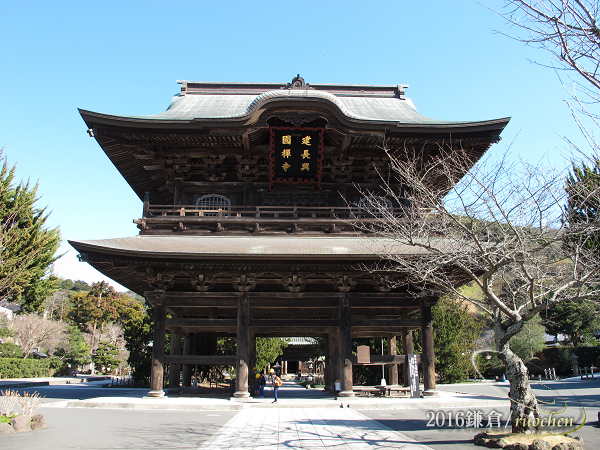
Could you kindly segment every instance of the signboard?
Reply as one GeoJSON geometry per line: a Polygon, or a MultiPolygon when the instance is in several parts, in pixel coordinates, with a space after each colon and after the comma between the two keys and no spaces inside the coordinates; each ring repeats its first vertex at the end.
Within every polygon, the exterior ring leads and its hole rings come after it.
{"type": "Polygon", "coordinates": [[[364,345],[366,346],[357,346],[357,363],[360,364],[370,364],[371,361],[370,356],[370,346],[364,345]]]}
{"type": "Polygon", "coordinates": [[[314,183],[316,189],[320,190],[323,156],[323,150],[324,128],[283,127],[270,127],[270,190],[274,190],[278,183],[288,183],[301,184],[314,183]]]}
{"type": "Polygon", "coordinates": [[[407,360],[409,371],[410,388],[411,398],[420,398],[419,381],[418,366],[417,355],[413,353],[409,353],[407,356],[407,360]]]}

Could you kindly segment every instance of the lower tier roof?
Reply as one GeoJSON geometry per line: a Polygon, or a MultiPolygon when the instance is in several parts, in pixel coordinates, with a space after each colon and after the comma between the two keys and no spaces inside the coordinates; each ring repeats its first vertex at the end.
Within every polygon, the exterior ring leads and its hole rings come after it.
{"type": "Polygon", "coordinates": [[[253,259],[265,258],[280,259],[337,259],[341,260],[376,259],[383,253],[390,252],[409,255],[423,253],[421,249],[399,243],[389,239],[360,237],[284,236],[152,236],[138,235],[134,237],[96,240],[68,241],[72,246],[81,253],[91,252],[96,253],[131,256],[194,259],[230,259],[234,258],[253,259]]]}

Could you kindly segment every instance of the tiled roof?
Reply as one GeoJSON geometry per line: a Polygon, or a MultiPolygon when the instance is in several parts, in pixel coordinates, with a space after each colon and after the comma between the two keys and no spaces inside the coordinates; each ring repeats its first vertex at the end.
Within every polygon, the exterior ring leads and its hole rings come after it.
{"type": "Polygon", "coordinates": [[[442,127],[453,126],[476,126],[497,121],[472,122],[466,121],[446,121],[429,118],[419,113],[410,99],[404,96],[404,86],[312,85],[307,84],[300,88],[290,88],[284,84],[246,83],[207,83],[182,81],[182,92],[174,97],[168,109],[164,112],[151,115],[113,116],[83,111],[84,116],[93,115],[99,117],[135,121],[183,122],[200,121],[231,121],[248,119],[268,105],[273,107],[279,102],[285,102],[287,106],[301,103],[305,104],[320,104],[333,108],[342,116],[350,120],[361,122],[414,126],[442,127]]]}
{"type": "Polygon", "coordinates": [[[268,103],[280,101],[290,101],[294,102],[303,101],[324,102],[334,106],[346,117],[363,121],[380,121],[410,123],[436,124],[449,123],[428,118],[418,113],[410,99],[390,98],[346,97],[338,97],[331,93],[314,90],[275,90],[256,95],[242,95],[220,94],[175,96],[169,108],[165,112],[153,115],[131,116],[137,119],[162,120],[170,121],[175,120],[189,121],[199,119],[239,119],[252,116],[256,111],[268,103]]]}
{"type": "Polygon", "coordinates": [[[0,308],[5,308],[5,309],[13,311],[13,312],[17,312],[21,310],[21,307],[18,305],[14,303],[11,303],[5,300],[0,300],[0,308]]]}
{"type": "Polygon", "coordinates": [[[304,259],[321,258],[335,258],[340,255],[346,258],[377,258],[382,252],[391,251],[402,254],[412,254],[423,253],[418,248],[400,244],[391,240],[375,238],[364,239],[356,237],[281,236],[157,236],[140,235],[132,237],[112,239],[77,241],[68,242],[81,253],[92,252],[146,256],[152,255],[166,257],[184,257],[197,258],[202,257],[214,259],[238,257],[248,259],[266,256],[279,259],[288,258],[304,259]]]}
{"type": "Polygon", "coordinates": [[[311,337],[291,337],[287,339],[288,341],[288,345],[293,346],[308,346],[315,345],[317,344],[317,340],[315,338],[311,337]]]}

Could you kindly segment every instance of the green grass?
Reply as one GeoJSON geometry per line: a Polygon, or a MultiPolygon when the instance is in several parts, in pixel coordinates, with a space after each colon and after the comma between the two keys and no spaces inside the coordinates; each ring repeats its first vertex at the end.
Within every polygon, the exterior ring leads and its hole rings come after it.
{"type": "Polygon", "coordinates": [[[0,423],[10,423],[11,419],[17,416],[15,415],[8,416],[2,415],[0,415],[0,423]]]}

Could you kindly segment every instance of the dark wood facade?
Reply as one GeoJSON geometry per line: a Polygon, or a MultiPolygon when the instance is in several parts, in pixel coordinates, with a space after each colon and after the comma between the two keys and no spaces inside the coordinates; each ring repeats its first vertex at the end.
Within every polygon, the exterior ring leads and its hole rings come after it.
{"type": "MultiPolygon", "coordinates": [[[[386,174],[388,161],[382,146],[400,151],[420,152],[424,166],[431,155],[459,148],[475,162],[498,138],[508,119],[480,122],[443,122],[421,116],[404,95],[404,86],[368,86],[308,85],[298,76],[290,84],[206,83],[182,82],[182,91],[166,112],[152,116],[116,116],[80,111],[90,132],[144,204],[142,217],[135,220],[141,232],[134,238],[71,242],[84,260],[119,283],[146,297],[156,307],[151,395],[162,396],[164,364],[171,364],[170,387],[178,387],[181,370],[184,384],[189,383],[189,367],[195,364],[232,364],[237,368],[236,398],[248,396],[248,371],[254,365],[256,336],[318,336],[327,340],[325,379],[332,389],[335,380],[341,380],[342,396],[352,396],[352,366],[358,362],[352,354],[353,337],[386,337],[391,344],[401,335],[404,355],[373,356],[372,362],[390,364],[390,384],[399,383],[397,367],[412,350],[412,330],[421,328],[425,390],[435,389],[431,307],[437,299],[424,296],[417,299],[402,282],[403,274],[384,274],[375,270],[380,259],[376,247],[394,245],[374,238],[367,244],[352,228],[350,219],[361,214],[361,192],[379,193],[380,174],[386,174]],[[283,139],[302,139],[306,167],[300,154],[287,173],[286,149],[274,146],[274,129],[284,130],[283,139]],[[233,357],[215,355],[216,336],[237,336],[237,355],[233,357]],[[164,354],[165,333],[172,335],[171,355],[164,354]],[[314,139],[305,139],[309,130],[317,130],[314,139]],[[409,318],[420,311],[420,320],[409,318]]],[[[420,255],[409,248],[397,248],[411,259],[420,255]]],[[[449,186],[445,179],[430,182],[449,186]]]]}

